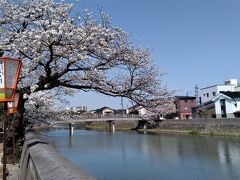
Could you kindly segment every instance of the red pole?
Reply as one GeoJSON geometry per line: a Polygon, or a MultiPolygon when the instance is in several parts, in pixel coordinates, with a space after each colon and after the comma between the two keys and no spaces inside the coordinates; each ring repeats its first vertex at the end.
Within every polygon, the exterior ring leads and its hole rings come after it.
{"type": "Polygon", "coordinates": [[[6,180],[6,141],[7,125],[7,102],[4,102],[4,110],[3,114],[4,112],[3,125],[4,130],[3,137],[3,180],[6,180]]]}

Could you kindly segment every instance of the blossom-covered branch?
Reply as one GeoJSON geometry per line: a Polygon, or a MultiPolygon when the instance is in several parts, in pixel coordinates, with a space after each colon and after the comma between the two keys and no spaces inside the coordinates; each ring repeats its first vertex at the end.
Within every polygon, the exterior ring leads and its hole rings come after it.
{"type": "Polygon", "coordinates": [[[20,88],[25,89],[30,93],[42,92],[48,94],[50,90],[62,89],[66,94],[69,93],[69,89],[90,91],[94,91],[111,96],[120,96],[128,98],[137,104],[148,108],[157,110],[162,113],[168,113],[172,108],[172,100],[173,92],[161,84],[161,77],[164,73],[159,72],[159,68],[153,64],[151,55],[149,51],[143,48],[134,46],[130,40],[128,34],[119,28],[112,25],[109,16],[101,11],[98,18],[88,11],[81,12],[81,17],[75,17],[73,11],[74,8],[72,4],[61,2],[58,3],[51,0],[37,0],[33,1],[27,0],[12,3],[12,1],[0,0],[1,5],[0,10],[0,49],[4,50],[4,55],[12,56],[23,59],[23,69],[21,77],[20,88]]]}

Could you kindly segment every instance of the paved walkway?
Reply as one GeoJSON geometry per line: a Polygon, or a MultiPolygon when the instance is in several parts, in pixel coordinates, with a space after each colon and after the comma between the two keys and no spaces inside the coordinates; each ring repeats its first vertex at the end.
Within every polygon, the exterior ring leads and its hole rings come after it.
{"type": "Polygon", "coordinates": [[[7,176],[7,180],[17,180],[18,178],[18,173],[19,165],[18,164],[12,165],[13,164],[9,164],[8,163],[7,168],[9,171],[9,175],[7,176]]]}
{"type": "MultiPolygon", "coordinates": [[[[18,168],[18,164],[13,165],[11,164],[7,164],[7,168],[9,171],[9,175],[7,176],[7,180],[17,180],[17,174],[18,168]]],[[[1,162],[0,164],[0,180],[2,180],[3,176],[3,167],[1,162]]],[[[3,143],[0,143],[0,160],[2,159],[3,151],[3,143]]]]}

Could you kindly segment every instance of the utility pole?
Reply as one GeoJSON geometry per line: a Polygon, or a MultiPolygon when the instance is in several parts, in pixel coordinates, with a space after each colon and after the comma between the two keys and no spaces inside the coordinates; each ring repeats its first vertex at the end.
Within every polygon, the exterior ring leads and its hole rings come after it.
{"type": "Polygon", "coordinates": [[[191,92],[192,91],[187,91],[186,94],[186,96],[190,96],[189,95],[191,92]]]}
{"type": "Polygon", "coordinates": [[[4,52],[1,48],[0,50],[0,57],[2,57],[4,53],[4,52]]]}
{"type": "Polygon", "coordinates": [[[6,143],[7,137],[6,139],[7,133],[7,127],[8,117],[7,113],[8,109],[7,106],[7,102],[4,102],[4,110],[3,125],[3,132],[4,130],[3,135],[3,180],[6,180],[7,178],[7,169],[6,165],[7,161],[6,154],[6,147],[7,149],[6,143]]]}
{"type": "Polygon", "coordinates": [[[123,97],[121,97],[121,101],[122,113],[122,118],[124,116],[123,107],[123,97]]]}
{"type": "Polygon", "coordinates": [[[199,100],[198,89],[199,89],[197,85],[195,85],[195,93],[196,101],[196,105],[199,105],[199,100]]]}

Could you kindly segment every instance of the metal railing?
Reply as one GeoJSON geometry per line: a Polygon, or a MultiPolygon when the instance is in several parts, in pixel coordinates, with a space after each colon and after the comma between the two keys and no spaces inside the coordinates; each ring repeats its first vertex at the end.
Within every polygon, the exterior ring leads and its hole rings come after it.
{"type": "Polygon", "coordinates": [[[77,115],[76,117],[84,119],[88,119],[101,118],[137,118],[141,117],[139,115],[131,114],[88,114],[84,115],[77,115]]]}

